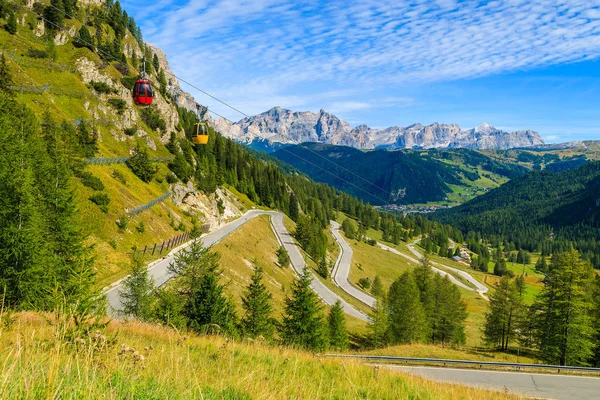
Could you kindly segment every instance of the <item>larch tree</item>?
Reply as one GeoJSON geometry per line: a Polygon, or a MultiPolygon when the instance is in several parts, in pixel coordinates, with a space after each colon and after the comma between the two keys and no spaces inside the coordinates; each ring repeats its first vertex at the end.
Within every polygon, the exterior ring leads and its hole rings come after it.
{"type": "Polygon", "coordinates": [[[370,320],[368,326],[370,332],[368,335],[368,342],[371,347],[378,348],[388,346],[392,341],[390,333],[387,300],[384,292],[384,295],[377,299],[374,308],[370,315],[370,320]]]}
{"type": "Polygon", "coordinates": [[[154,288],[154,283],[152,279],[149,275],[148,270],[144,262],[143,256],[140,252],[131,256],[131,266],[129,271],[130,275],[123,281],[123,289],[119,291],[119,294],[123,308],[122,307],[121,313],[126,316],[131,316],[140,320],[149,320],[151,313],[153,298],[152,291],[154,288]]]}
{"type": "Polygon", "coordinates": [[[486,342],[503,350],[507,350],[510,343],[515,336],[519,326],[518,317],[522,310],[522,302],[516,285],[512,282],[508,276],[503,276],[497,287],[490,296],[488,311],[485,316],[485,323],[483,333],[486,342]]]}
{"type": "Polygon", "coordinates": [[[391,335],[395,343],[416,343],[424,341],[426,337],[427,327],[427,323],[426,314],[420,299],[419,290],[412,274],[406,272],[390,286],[388,294],[389,320],[389,326],[391,331],[391,335]]]}
{"type": "Polygon", "coordinates": [[[579,252],[572,248],[566,253],[554,254],[545,280],[545,284],[536,301],[538,313],[537,339],[542,360],[550,364],[569,365],[586,365],[593,353],[594,344],[593,339],[594,333],[592,315],[592,303],[589,289],[592,283],[593,274],[591,264],[581,258],[579,252]]]}

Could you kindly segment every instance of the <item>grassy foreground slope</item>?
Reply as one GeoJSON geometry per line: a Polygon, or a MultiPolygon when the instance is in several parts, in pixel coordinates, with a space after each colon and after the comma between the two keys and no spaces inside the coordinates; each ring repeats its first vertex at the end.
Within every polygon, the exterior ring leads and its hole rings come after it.
{"type": "Polygon", "coordinates": [[[30,313],[18,314],[12,328],[0,330],[0,351],[3,361],[0,397],[4,399],[39,398],[85,399],[90,398],[125,399],[310,399],[507,399],[515,397],[483,390],[431,382],[392,371],[378,370],[355,361],[317,358],[313,354],[282,348],[273,348],[257,343],[233,343],[217,337],[180,336],[175,330],[147,324],[111,322],[102,336],[91,342],[76,338],[73,343],[64,339],[65,330],[49,324],[45,317],[30,313]],[[135,349],[123,352],[123,345],[135,349]]]}

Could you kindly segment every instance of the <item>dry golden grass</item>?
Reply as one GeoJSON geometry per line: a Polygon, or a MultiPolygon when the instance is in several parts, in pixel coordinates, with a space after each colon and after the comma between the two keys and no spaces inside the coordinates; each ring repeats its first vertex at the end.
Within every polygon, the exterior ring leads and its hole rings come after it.
{"type": "Polygon", "coordinates": [[[173,330],[154,325],[131,322],[112,322],[103,333],[110,344],[101,346],[101,340],[77,339],[75,343],[61,340],[62,332],[51,326],[39,315],[26,313],[19,315],[13,328],[0,330],[1,379],[0,397],[4,399],[52,398],[71,399],[239,399],[479,399],[503,399],[516,398],[504,394],[454,385],[431,382],[397,372],[375,369],[352,360],[323,359],[310,353],[249,342],[239,343],[216,337],[184,336],[173,330]],[[123,352],[122,345],[136,349],[123,352]]]}

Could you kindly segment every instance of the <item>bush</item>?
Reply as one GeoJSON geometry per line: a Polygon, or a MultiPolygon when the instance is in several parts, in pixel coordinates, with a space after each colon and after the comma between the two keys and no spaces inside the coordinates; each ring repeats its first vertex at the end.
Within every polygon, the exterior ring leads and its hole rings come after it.
{"type": "Polygon", "coordinates": [[[28,49],[27,54],[28,57],[40,59],[44,59],[49,58],[49,55],[47,51],[35,49],[28,49]]]}
{"type": "Polygon", "coordinates": [[[121,231],[125,231],[127,229],[128,225],[128,218],[126,215],[122,215],[116,222],[116,223],[118,227],[121,231]]]}
{"type": "Polygon", "coordinates": [[[371,286],[371,280],[367,278],[360,278],[358,282],[359,286],[366,290],[368,290],[371,286]]]}
{"type": "Polygon", "coordinates": [[[110,198],[104,193],[98,193],[89,197],[89,200],[98,205],[103,212],[106,213],[108,212],[108,205],[110,202],[110,198]]]}
{"type": "Polygon", "coordinates": [[[110,98],[108,101],[109,104],[114,107],[119,115],[121,115],[126,108],[127,104],[123,99],[119,98],[110,98]]]}
{"type": "Polygon", "coordinates": [[[105,189],[105,187],[101,180],[90,173],[84,171],[79,174],[79,176],[80,180],[83,185],[97,191],[101,191],[105,189]]]}
{"type": "Polygon", "coordinates": [[[121,78],[121,82],[125,88],[130,89],[128,90],[133,90],[134,87],[137,80],[137,77],[133,76],[125,76],[121,78]]]}
{"type": "Polygon", "coordinates": [[[171,173],[166,175],[166,179],[167,183],[172,184],[176,183],[178,182],[178,178],[173,174],[171,173]]]}
{"type": "Polygon", "coordinates": [[[136,134],[137,130],[137,128],[125,128],[124,131],[125,135],[130,136],[134,136],[136,134]]]}
{"type": "Polygon", "coordinates": [[[89,85],[92,89],[99,93],[109,94],[113,94],[117,93],[117,91],[109,85],[103,82],[90,81],[89,85]]]}
{"type": "Polygon", "coordinates": [[[166,123],[160,114],[157,107],[154,105],[152,106],[143,108],[141,111],[141,119],[145,122],[147,126],[154,130],[158,129],[165,130],[166,128],[166,123]]]}
{"type": "Polygon", "coordinates": [[[143,234],[145,231],[145,225],[143,221],[139,221],[141,222],[137,225],[136,230],[138,233],[143,234]]]}
{"type": "Polygon", "coordinates": [[[112,170],[112,176],[115,180],[116,179],[124,185],[128,184],[127,183],[125,176],[119,171],[117,170],[112,170]]]}
{"type": "Polygon", "coordinates": [[[375,239],[368,239],[367,242],[367,244],[371,246],[375,246],[377,243],[375,239]]]}

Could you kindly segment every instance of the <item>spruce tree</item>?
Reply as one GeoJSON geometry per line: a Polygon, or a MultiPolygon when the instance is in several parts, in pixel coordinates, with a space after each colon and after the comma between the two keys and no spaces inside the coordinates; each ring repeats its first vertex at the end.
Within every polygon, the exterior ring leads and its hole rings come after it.
{"type": "Polygon", "coordinates": [[[131,261],[130,275],[123,281],[123,289],[119,291],[122,307],[121,313],[126,316],[131,316],[137,319],[146,320],[150,318],[153,297],[152,292],[154,288],[154,283],[152,279],[149,275],[148,270],[144,262],[143,256],[140,252],[132,256],[131,261]]]}
{"type": "Polygon", "coordinates": [[[50,0],[50,5],[44,9],[44,18],[45,26],[46,30],[52,33],[56,32],[64,27],[64,22],[65,14],[64,5],[62,0],[50,0]]]}
{"type": "Polygon", "coordinates": [[[462,301],[459,289],[456,285],[452,284],[447,276],[443,278],[440,275],[436,274],[433,281],[432,308],[429,317],[430,325],[430,341],[433,343],[450,343],[461,344],[465,342],[464,322],[467,316],[466,309],[466,304],[462,301]]]}
{"type": "Polygon", "coordinates": [[[431,267],[430,254],[426,251],[420,261],[420,263],[413,271],[415,282],[419,290],[419,298],[423,307],[427,320],[427,324],[425,325],[426,331],[426,336],[429,337],[432,324],[431,317],[432,319],[434,305],[433,301],[434,297],[434,274],[431,267]]]}
{"type": "Polygon", "coordinates": [[[284,344],[317,351],[325,348],[327,344],[324,326],[324,318],[321,304],[318,296],[314,293],[310,287],[313,278],[311,273],[306,267],[300,277],[293,283],[291,297],[286,298],[285,303],[285,312],[282,323],[280,335],[284,344]]]}
{"type": "Polygon", "coordinates": [[[503,350],[507,350],[510,343],[515,336],[518,328],[518,318],[522,309],[521,297],[519,295],[516,285],[510,281],[509,277],[505,276],[500,281],[498,286],[492,293],[489,298],[489,302],[488,311],[485,316],[484,335],[485,341],[503,350]]]}
{"type": "Polygon", "coordinates": [[[381,298],[384,294],[385,293],[381,279],[379,275],[376,275],[373,281],[371,289],[371,293],[374,297],[379,298],[381,298]]]}
{"type": "Polygon", "coordinates": [[[241,328],[244,334],[249,337],[254,338],[261,336],[268,338],[272,337],[274,328],[273,321],[271,316],[272,312],[272,305],[271,307],[272,296],[268,291],[266,287],[262,282],[263,275],[261,269],[257,269],[251,278],[251,282],[242,298],[242,307],[245,313],[241,321],[241,328]]]}
{"type": "Polygon", "coordinates": [[[592,340],[594,333],[591,311],[592,307],[591,298],[588,290],[592,282],[593,272],[589,261],[582,260],[581,255],[572,247],[568,252],[554,255],[545,281],[545,285],[536,300],[536,307],[539,311],[538,316],[538,337],[540,356],[547,364],[572,365],[586,365],[593,353],[594,344],[592,340]]]}
{"type": "Polygon", "coordinates": [[[13,35],[17,33],[18,26],[15,14],[13,11],[10,11],[8,18],[7,24],[6,24],[5,28],[7,32],[13,35]]]}
{"type": "Polygon", "coordinates": [[[425,311],[421,302],[420,297],[419,289],[412,274],[406,272],[390,286],[388,294],[389,319],[391,334],[395,343],[417,343],[423,341],[426,336],[426,327],[427,323],[425,311]]]}
{"type": "Polygon", "coordinates": [[[329,267],[325,258],[322,258],[319,262],[317,266],[317,273],[324,279],[329,279],[329,267]]]}
{"type": "Polygon", "coordinates": [[[224,294],[225,286],[219,283],[219,276],[212,271],[201,276],[197,286],[193,287],[189,297],[187,299],[185,307],[185,314],[187,318],[189,328],[199,333],[206,334],[226,334],[235,335],[237,319],[234,306],[224,294]]]}
{"type": "Polygon", "coordinates": [[[368,327],[370,331],[368,337],[368,342],[371,347],[378,348],[388,346],[393,341],[390,334],[387,301],[385,294],[380,298],[378,298],[371,314],[370,315],[370,319],[368,327]]]}
{"type": "Polygon", "coordinates": [[[341,302],[338,300],[331,308],[328,316],[329,338],[330,347],[337,350],[345,350],[348,346],[348,334],[346,328],[346,320],[341,302]]]}
{"type": "Polygon", "coordinates": [[[135,149],[132,157],[127,160],[126,165],[131,169],[133,173],[137,176],[144,182],[149,183],[154,177],[158,170],[158,168],[151,162],[146,148],[141,146],[137,145],[135,149]]]}
{"type": "Polygon", "coordinates": [[[289,214],[290,219],[291,219],[296,222],[298,220],[299,214],[299,210],[298,201],[294,193],[292,193],[290,197],[289,214]]]}

